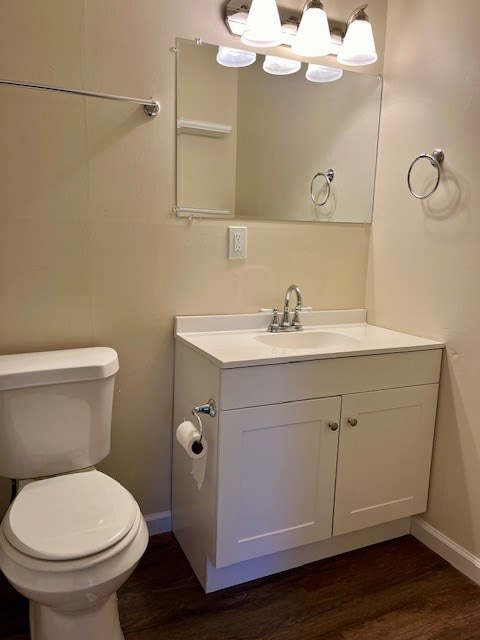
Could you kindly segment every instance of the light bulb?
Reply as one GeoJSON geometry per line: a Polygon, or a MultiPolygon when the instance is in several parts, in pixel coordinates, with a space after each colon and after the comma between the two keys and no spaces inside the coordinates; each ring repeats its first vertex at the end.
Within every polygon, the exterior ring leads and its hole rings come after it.
{"type": "Polygon", "coordinates": [[[289,75],[295,73],[301,68],[301,62],[281,57],[267,55],[263,64],[264,71],[273,75],[289,75]]]}
{"type": "Polygon", "coordinates": [[[338,62],[345,65],[356,66],[361,66],[371,64],[377,61],[377,56],[371,24],[366,19],[356,19],[348,27],[343,43],[337,58],[338,62]]]}
{"type": "Polygon", "coordinates": [[[292,51],[296,54],[303,57],[318,57],[328,55],[331,47],[330,40],[330,33],[327,16],[323,8],[322,3],[317,0],[310,0],[302,16],[295,41],[292,47],[292,51]]]}
{"type": "Polygon", "coordinates": [[[219,64],[226,67],[239,68],[248,66],[254,63],[256,59],[256,53],[222,46],[219,46],[216,59],[219,64]]]}
{"type": "Polygon", "coordinates": [[[321,65],[309,64],[307,69],[306,76],[307,80],[314,82],[320,83],[331,82],[337,80],[341,78],[343,74],[343,70],[321,65]]]}
{"type": "Polygon", "coordinates": [[[273,47],[281,44],[282,40],[281,24],[278,9],[275,0],[253,0],[248,16],[244,32],[241,37],[241,41],[248,46],[263,48],[264,47],[273,47]]]}

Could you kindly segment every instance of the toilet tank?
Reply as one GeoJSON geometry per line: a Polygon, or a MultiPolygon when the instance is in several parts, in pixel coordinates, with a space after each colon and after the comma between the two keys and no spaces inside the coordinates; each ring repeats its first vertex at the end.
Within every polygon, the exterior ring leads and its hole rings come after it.
{"type": "Polygon", "coordinates": [[[117,352],[105,346],[57,351],[0,356],[0,476],[16,479],[43,477],[86,468],[96,464],[109,455],[112,407],[115,375],[119,368],[117,352]]]}

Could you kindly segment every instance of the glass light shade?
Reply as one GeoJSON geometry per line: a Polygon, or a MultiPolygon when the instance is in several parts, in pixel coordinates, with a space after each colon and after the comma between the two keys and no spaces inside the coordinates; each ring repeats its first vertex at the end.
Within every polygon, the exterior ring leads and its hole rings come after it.
{"type": "Polygon", "coordinates": [[[305,57],[318,57],[328,55],[331,47],[330,42],[330,34],[327,16],[324,10],[316,7],[312,7],[307,9],[303,14],[301,20],[292,50],[295,54],[305,57]]]}
{"type": "Polygon", "coordinates": [[[331,82],[337,80],[341,78],[343,74],[343,70],[321,65],[309,64],[307,69],[306,76],[307,80],[314,82],[320,83],[331,82]]]}
{"type": "Polygon", "coordinates": [[[359,66],[371,64],[377,61],[377,56],[371,24],[366,20],[354,20],[349,26],[339,53],[337,59],[341,64],[353,66],[359,66]]]}
{"type": "Polygon", "coordinates": [[[301,66],[301,62],[281,57],[267,55],[262,66],[265,72],[275,75],[290,75],[300,70],[301,66]]]}
{"type": "Polygon", "coordinates": [[[239,68],[248,66],[254,63],[256,59],[256,53],[222,46],[219,46],[216,59],[219,64],[226,67],[239,68]]]}
{"type": "Polygon", "coordinates": [[[281,44],[282,38],[281,24],[278,9],[275,0],[253,0],[248,16],[244,32],[241,37],[241,41],[246,45],[259,48],[276,46],[281,44]]]}

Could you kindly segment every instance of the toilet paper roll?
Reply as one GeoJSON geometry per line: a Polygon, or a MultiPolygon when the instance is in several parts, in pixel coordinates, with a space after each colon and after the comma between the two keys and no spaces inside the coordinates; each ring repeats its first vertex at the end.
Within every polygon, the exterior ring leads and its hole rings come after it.
{"type": "Polygon", "coordinates": [[[204,457],[206,454],[207,448],[205,438],[201,437],[200,431],[198,429],[191,421],[184,421],[177,427],[176,434],[176,438],[179,443],[191,458],[196,459],[204,457]]]}
{"type": "Polygon", "coordinates": [[[205,476],[207,456],[208,444],[204,436],[202,437],[201,442],[202,450],[198,451],[198,443],[200,439],[200,432],[192,422],[188,421],[184,421],[176,428],[176,438],[179,443],[186,452],[192,459],[192,467],[191,472],[197,484],[198,489],[201,489],[205,476]]]}

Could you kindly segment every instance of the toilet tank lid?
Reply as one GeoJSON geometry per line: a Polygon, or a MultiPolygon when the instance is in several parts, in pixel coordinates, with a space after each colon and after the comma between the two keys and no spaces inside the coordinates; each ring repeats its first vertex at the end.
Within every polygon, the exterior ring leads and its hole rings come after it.
{"type": "Polygon", "coordinates": [[[114,375],[119,370],[118,356],[114,349],[107,347],[90,347],[74,349],[8,355],[0,356],[0,391],[4,390],[93,380],[97,380],[114,375]]]}

